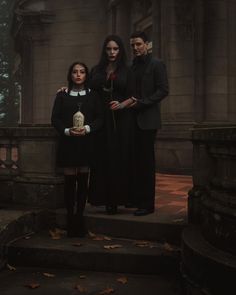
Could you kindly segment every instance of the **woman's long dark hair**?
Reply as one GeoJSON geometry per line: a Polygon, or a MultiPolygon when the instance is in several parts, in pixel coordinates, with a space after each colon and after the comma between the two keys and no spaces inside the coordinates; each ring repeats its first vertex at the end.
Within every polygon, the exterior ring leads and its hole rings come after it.
{"type": "Polygon", "coordinates": [[[86,78],[84,84],[84,88],[86,89],[88,88],[89,74],[89,70],[87,66],[82,62],[75,62],[71,64],[68,70],[67,76],[68,86],[68,91],[69,91],[73,88],[74,82],[72,80],[72,72],[75,65],[79,65],[83,67],[84,67],[86,75],[86,78]]]}
{"type": "Polygon", "coordinates": [[[106,37],[104,41],[100,58],[100,60],[97,66],[100,70],[104,70],[108,64],[109,63],[106,51],[107,44],[111,41],[112,41],[116,42],[119,47],[119,52],[117,58],[117,69],[119,69],[126,66],[126,59],[127,61],[126,53],[123,42],[119,36],[115,35],[110,35],[106,37]]]}

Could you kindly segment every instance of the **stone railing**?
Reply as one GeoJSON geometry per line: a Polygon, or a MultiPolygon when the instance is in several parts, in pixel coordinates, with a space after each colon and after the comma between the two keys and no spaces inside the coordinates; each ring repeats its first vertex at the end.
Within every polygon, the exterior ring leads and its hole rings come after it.
{"type": "Polygon", "coordinates": [[[43,207],[52,208],[59,207],[64,203],[62,202],[63,178],[61,172],[56,169],[55,161],[56,149],[56,134],[53,128],[47,127],[32,126],[30,127],[0,128],[0,203],[12,203],[32,207],[43,207]]]}
{"type": "Polygon", "coordinates": [[[225,128],[198,129],[193,132],[194,156],[193,192],[193,197],[190,193],[190,202],[195,199],[189,209],[189,216],[190,220],[199,222],[201,227],[203,236],[210,242],[223,250],[236,254],[236,165],[236,127],[229,127],[225,128]]]}
{"type": "Polygon", "coordinates": [[[236,126],[231,127],[207,128],[198,128],[194,130],[192,134],[193,150],[193,189],[189,192],[188,209],[188,215],[189,223],[183,232],[182,239],[182,272],[187,283],[188,290],[188,294],[210,294],[215,295],[227,293],[233,293],[229,290],[236,292],[235,282],[236,266],[236,126]]]}

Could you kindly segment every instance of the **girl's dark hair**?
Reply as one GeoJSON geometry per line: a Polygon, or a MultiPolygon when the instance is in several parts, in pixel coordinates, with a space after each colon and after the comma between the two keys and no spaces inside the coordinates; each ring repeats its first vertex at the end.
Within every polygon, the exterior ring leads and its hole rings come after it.
{"type": "Polygon", "coordinates": [[[89,74],[89,70],[87,66],[82,62],[77,62],[79,61],[72,63],[69,68],[68,71],[67,75],[68,87],[69,92],[73,87],[74,84],[72,80],[72,72],[75,65],[79,65],[83,67],[84,67],[86,75],[86,78],[84,84],[85,87],[83,88],[87,89],[88,87],[89,74]]]}
{"type": "Polygon", "coordinates": [[[107,56],[106,50],[107,44],[111,41],[112,41],[116,42],[119,47],[119,52],[117,58],[117,67],[118,69],[123,67],[126,66],[126,59],[127,61],[126,53],[122,39],[119,36],[115,35],[110,35],[106,37],[104,41],[101,54],[99,63],[98,64],[98,68],[101,69],[105,69],[109,62],[107,56]]]}

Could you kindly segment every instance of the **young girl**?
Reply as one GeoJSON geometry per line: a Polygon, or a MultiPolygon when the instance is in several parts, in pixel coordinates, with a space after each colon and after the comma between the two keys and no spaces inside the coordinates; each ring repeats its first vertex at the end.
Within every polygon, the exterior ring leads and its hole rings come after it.
{"type": "Polygon", "coordinates": [[[87,85],[88,77],[88,68],[84,63],[78,62],[74,62],[69,68],[67,77],[68,83],[68,92],[62,91],[58,92],[54,102],[51,119],[52,124],[59,134],[57,157],[57,163],[59,167],[63,167],[65,179],[64,186],[64,195],[67,212],[67,235],[70,237],[84,237],[87,232],[84,220],[83,214],[86,202],[88,189],[88,175],[91,158],[92,137],[93,133],[101,127],[103,119],[102,110],[100,103],[99,97],[95,92],[90,90],[87,85]],[[84,123],[82,127],[78,128],[73,126],[73,115],[80,110],[84,117],[84,123]]]}

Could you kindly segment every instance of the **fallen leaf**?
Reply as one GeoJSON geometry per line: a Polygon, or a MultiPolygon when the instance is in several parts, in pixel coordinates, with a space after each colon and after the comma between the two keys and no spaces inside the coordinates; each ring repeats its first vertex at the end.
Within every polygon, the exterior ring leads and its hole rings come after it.
{"type": "Polygon", "coordinates": [[[72,245],[78,247],[82,246],[83,245],[79,242],[75,242],[77,243],[73,243],[72,245]]]}
{"type": "Polygon", "coordinates": [[[78,284],[76,284],[74,288],[80,292],[81,293],[86,293],[87,291],[87,289],[78,284]]]}
{"type": "Polygon", "coordinates": [[[92,240],[97,241],[103,241],[104,239],[104,237],[102,236],[94,236],[96,237],[92,238],[92,240]]]}
{"type": "Polygon", "coordinates": [[[104,248],[106,249],[110,249],[108,250],[112,249],[121,248],[124,246],[117,244],[113,244],[115,245],[105,245],[104,248]]]}
{"type": "Polygon", "coordinates": [[[33,282],[29,283],[24,285],[24,286],[30,289],[35,289],[40,287],[40,284],[33,282]]]}
{"type": "Polygon", "coordinates": [[[112,238],[105,236],[104,235],[104,240],[109,241],[113,240],[112,239],[112,238]]]}
{"type": "Polygon", "coordinates": [[[100,292],[99,295],[104,295],[113,293],[116,291],[112,288],[109,287],[105,289],[100,292]]]}
{"type": "Polygon", "coordinates": [[[150,247],[150,245],[151,245],[149,241],[137,241],[133,244],[135,244],[135,246],[140,247],[150,247]]]}
{"type": "Polygon", "coordinates": [[[117,278],[117,281],[123,284],[127,284],[128,280],[127,277],[119,277],[121,278],[117,278]]]}
{"type": "Polygon", "coordinates": [[[88,234],[89,237],[92,238],[96,237],[96,234],[93,233],[89,231],[88,234]]]}
{"type": "Polygon", "coordinates": [[[96,236],[92,238],[94,241],[102,241],[106,240],[107,241],[111,241],[112,239],[106,236],[96,236]]]}
{"type": "Polygon", "coordinates": [[[80,275],[79,278],[82,279],[86,279],[86,276],[84,275],[80,275]]]}
{"type": "Polygon", "coordinates": [[[166,243],[164,243],[163,246],[164,249],[168,251],[172,251],[170,252],[174,251],[174,249],[170,244],[166,243]]]}
{"type": "Polygon", "coordinates": [[[16,268],[8,264],[6,264],[7,268],[11,271],[16,271],[16,268]]]}
{"type": "Polygon", "coordinates": [[[57,239],[61,239],[61,235],[56,231],[52,230],[49,230],[50,235],[52,239],[57,240],[57,239]]]}
{"type": "Polygon", "coordinates": [[[55,277],[55,274],[45,272],[42,274],[46,277],[50,277],[49,278],[55,277]]]}

